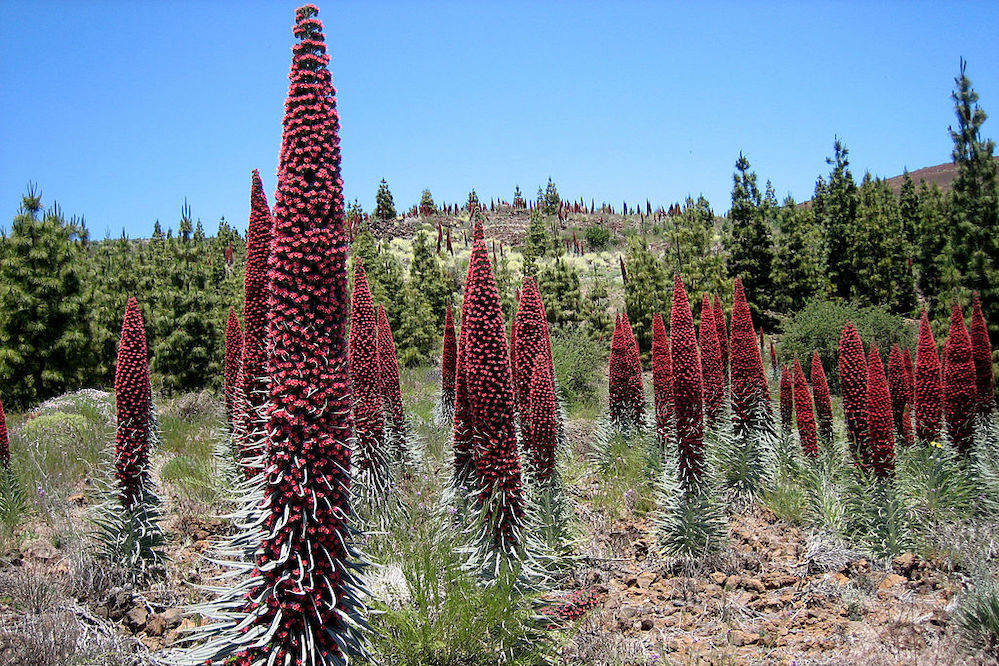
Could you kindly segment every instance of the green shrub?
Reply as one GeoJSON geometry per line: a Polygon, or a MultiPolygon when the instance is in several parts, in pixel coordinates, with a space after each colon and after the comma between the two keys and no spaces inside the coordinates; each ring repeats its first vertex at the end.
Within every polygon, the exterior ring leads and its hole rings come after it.
{"type": "Polygon", "coordinates": [[[595,251],[600,251],[606,248],[609,243],[610,237],[610,233],[608,229],[602,226],[591,226],[586,229],[585,238],[590,248],[595,251]]]}
{"type": "Polygon", "coordinates": [[[46,412],[24,423],[22,427],[11,433],[12,467],[24,487],[32,490],[41,498],[66,498],[81,480],[92,475],[93,471],[110,460],[115,429],[105,422],[96,422],[83,415],[60,412],[46,412]]]}
{"type": "Polygon", "coordinates": [[[572,410],[588,406],[596,401],[598,392],[597,379],[601,374],[598,370],[605,359],[605,346],[591,339],[583,329],[579,328],[553,329],[551,338],[554,367],[561,396],[567,409],[572,410]]]}
{"type": "Polygon", "coordinates": [[[966,592],[960,597],[954,619],[971,648],[981,650],[993,659],[999,659],[999,586],[996,581],[986,579],[978,582],[974,588],[966,592]]]}
{"type": "Polygon", "coordinates": [[[831,391],[839,393],[838,358],[838,344],[843,327],[847,321],[853,321],[866,347],[875,340],[880,350],[886,355],[892,344],[898,343],[902,348],[912,346],[914,338],[914,327],[901,318],[877,307],[858,307],[842,301],[811,300],[800,310],[782,321],[782,335],[777,346],[781,362],[788,363],[797,358],[805,365],[814,350],[818,351],[823,364],[831,391]]]}

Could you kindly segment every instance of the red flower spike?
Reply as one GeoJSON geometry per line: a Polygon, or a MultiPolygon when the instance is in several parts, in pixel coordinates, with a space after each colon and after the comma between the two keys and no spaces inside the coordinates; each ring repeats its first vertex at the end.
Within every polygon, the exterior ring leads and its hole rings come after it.
{"type": "Polygon", "coordinates": [[[940,435],[942,410],[941,369],[937,348],[925,309],[921,315],[918,340],[914,381],[913,407],[917,440],[925,444],[937,440],[940,435]]]}
{"type": "Polygon", "coordinates": [[[448,306],[445,319],[443,337],[441,363],[441,385],[440,410],[444,422],[453,422],[455,405],[455,389],[457,349],[452,308],[448,306]]]}
{"type": "Polygon", "coordinates": [[[905,393],[906,405],[912,406],[914,398],[914,365],[910,351],[907,347],[903,352],[902,356],[903,360],[903,389],[905,393]]]}
{"type": "Polygon", "coordinates": [[[6,420],[5,413],[3,408],[2,401],[0,401],[0,467],[7,471],[10,471],[10,459],[9,436],[6,424],[6,420]]]}
{"type": "Polygon", "coordinates": [[[741,279],[735,278],[734,285],[733,310],[731,324],[730,356],[731,372],[731,388],[734,418],[741,421],[747,419],[755,406],[762,403],[767,414],[772,414],[770,399],[760,348],[757,344],[756,334],[743,288],[741,279]]]}
{"type": "Polygon", "coordinates": [[[862,462],[879,477],[884,478],[894,473],[894,437],[893,420],[891,412],[891,399],[882,362],[876,346],[872,344],[867,365],[866,398],[866,419],[867,425],[866,452],[867,456],[862,462]]]}
{"type": "Polygon", "coordinates": [[[407,439],[407,430],[401,393],[400,374],[393,334],[383,305],[379,305],[377,317],[378,341],[377,352],[382,402],[386,417],[388,440],[391,444],[390,453],[395,461],[401,462],[407,439]]]}
{"type": "Polygon", "coordinates": [[[385,430],[378,350],[378,329],[376,315],[362,259],[355,258],[349,345],[349,363],[353,404],[352,409],[355,430],[354,457],[358,478],[371,477],[373,481],[384,479],[383,473],[388,462],[385,447],[385,430]]]}
{"type": "Polygon", "coordinates": [[[810,457],[817,457],[819,452],[817,440],[817,429],[814,414],[812,400],[807,381],[799,361],[795,359],[793,374],[794,390],[794,407],[798,431],[803,454],[810,457]]]}
{"type": "MultiPolygon", "coordinates": [[[[240,372],[242,377],[238,418],[242,421],[236,431],[241,440],[239,446],[241,459],[245,461],[258,440],[267,437],[260,423],[263,416],[268,394],[267,369],[267,346],[270,285],[268,272],[274,223],[258,171],[253,170],[251,180],[251,209],[247,234],[244,285],[244,329],[240,372]]],[[[254,473],[253,467],[244,466],[244,471],[248,476],[254,473]]]]}
{"type": "Polygon", "coordinates": [[[676,421],[676,434],[679,459],[679,472],[681,480],[688,484],[697,482],[703,474],[705,465],[703,435],[704,430],[703,413],[703,392],[702,369],[694,330],[692,314],[682,280],[678,274],[674,279],[674,290],[670,321],[671,339],[671,363],[676,421]]]}
{"type": "Polygon", "coordinates": [[[943,394],[948,436],[951,442],[963,455],[967,455],[973,446],[974,434],[974,423],[978,400],[976,381],[976,373],[973,356],[971,339],[965,325],[963,313],[960,306],[956,304],[953,307],[947,341],[944,348],[945,361],[944,389],[943,394]]]}
{"type": "Polygon", "coordinates": [[[268,341],[269,404],[266,411],[269,443],[263,506],[269,528],[260,547],[255,576],[259,581],[245,594],[246,625],[251,632],[275,630],[265,647],[245,647],[232,659],[237,666],[247,666],[275,655],[277,663],[310,663],[307,653],[362,661],[357,623],[359,613],[349,531],[351,468],[351,398],[347,348],[348,300],[346,266],[348,242],[341,181],[338,115],[318,9],[310,5],[297,9],[289,92],[286,102],[274,213],[273,254],[269,264],[270,287],[268,341]]]}
{"type": "Polygon", "coordinates": [[[623,334],[626,344],[624,360],[624,367],[627,379],[626,388],[626,403],[628,412],[634,424],[640,427],[644,424],[645,406],[645,398],[640,353],[636,337],[631,326],[628,315],[625,311],[621,317],[623,334]]]}
{"type": "Polygon", "coordinates": [[[728,373],[729,365],[729,337],[725,313],[720,298],[714,294],[713,312],[717,333],[717,339],[719,344],[722,364],[723,387],[727,390],[729,381],[728,373]]]}
{"type": "Polygon", "coordinates": [[[120,486],[122,503],[125,508],[132,508],[140,499],[149,474],[149,448],[151,400],[147,345],[143,317],[136,299],[131,296],[127,302],[120,336],[115,374],[115,392],[117,419],[115,465],[117,478],[120,486]]]}
{"type": "Polygon", "coordinates": [[[627,406],[628,380],[626,358],[628,345],[620,314],[617,314],[610,350],[608,382],[608,396],[610,417],[616,424],[625,422],[629,413],[627,406]]]}
{"type": "Polygon", "coordinates": [[[512,357],[512,368],[517,409],[521,417],[522,434],[529,440],[531,424],[528,408],[528,403],[532,385],[533,372],[540,359],[547,364],[552,364],[552,354],[548,323],[542,300],[535,281],[532,277],[525,275],[520,295],[519,305],[511,331],[512,357]]]}
{"type": "MultiPolygon", "coordinates": [[[[769,341],[769,353],[770,357],[771,369],[772,374],[776,377],[777,373],[778,366],[776,353],[774,344],[771,338],[769,341]]],[[[762,327],[761,329],[761,339],[762,337],[762,327]]]]}
{"type": "Polygon", "coordinates": [[[555,468],[559,428],[558,421],[558,411],[554,387],[554,369],[551,359],[539,354],[532,370],[528,404],[525,412],[530,428],[524,439],[524,447],[534,480],[541,485],[552,479],[555,468]]]}
{"type": "Polygon", "coordinates": [[[670,345],[661,313],[655,313],[653,317],[652,366],[653,384],[658,441],[662,445],[669,441],[669,433],[672,420],[673,400],[670,345]]]}
{"type": "Polygon", "coordinates": [[[515,404],[505,326],[497,286],[482,233],[481,223],[477,219],[467,279],[459,356],[459,368],[467,385],[467,406],[473,441],[472,455],[480,503],[491,507],[499,514],[486,516],[494,528],[493,545],[497,550],[504,549],[514,541],[524,514],[524,503],[515,419],[515,404]],[[489,501],[502,496],[502,502],[494,505],[489,501]]]}
{"type": "Polygon", "coordinates": [[[977,388],[978,409],[979,413],[988,413],[995,406],[995,389],[992,368],[992,351],[987,327],[978,293],[975,291],[973,298],[973,308],[971,330],[971,336],[977,388]]]}
{"type": "Polygon", "coordinates": [[[839,344],[839,368],[844,414],[852,450],[856,460],[863,461],[867,459],[864,441],[867,430],[865,419],[867,399],[867,381],[868,371],[863,344],[853,322],[847,322],[842,332],[839,344]]]}
{"type": "Polygon", "coordinates": [[[828,444],[832,441],[833,431],[833,417],[830,394],[824,369],[817,351],[813,351],[811,366],[812,393],[813,397],[819,436],[824,444],[828,444]]]}
{"type": "Polygon", "coordinates": [[[793,399],[793,382],[790,369],[787,365],[782,368],[779,386],[779,401],[782,433],[786,436],[790,435],[792,424],[794,404],[793,399]]]}
{"type": "MultiPolygon", "coordinates": [[[[906,382],[903,355],[897,344],[891,347],[888,364],[887,377],[891,400],[893,420],[895,432],[904,437],[903,416],[907,405],[906,382]]],[[[906,443],[910,443],[907,439],[906,443]]]]}
{"type": "Polygon", "coordinates": [[[225,331],[224,376],[223,392],[226,417],[230,428],[234,426],[235,408],[242,397],[237,395],[242,388],[239,381],[242,354],[243,334],[239,320],[234,309],[230,307],[225,331]]]}
{"type": "Polygon", "coordinates": [[[711,301],[708,295],[704,294],[702,300],[700,331],[700,346],[704,395],[704,413],[706,424],[711,425],[715,423],[722,413],[724,397],[724,386],[721,354],[711,301]]]}

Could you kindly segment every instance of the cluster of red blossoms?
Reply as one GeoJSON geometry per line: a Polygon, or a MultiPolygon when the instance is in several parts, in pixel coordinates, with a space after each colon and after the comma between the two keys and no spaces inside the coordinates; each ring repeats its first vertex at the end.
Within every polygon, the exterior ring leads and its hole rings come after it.
{"type": "Polygon", "coordinates": [[[995,407],[995,391],[994,378],[992,372],[992,352],[987,325],[982,310],[979,294],[975,292],[973,298],[973,307],[971,333],[977,389],[978,407],[980,413],[988,413],[995,407]]]}
{"type": "Polygon", "coordinates": [[[454,439],[458,482],[472,482],[471,487],[485,511],[487,521],[495,530],[491,536],[494,549],[506,552],[517,543],[519,527],[524,516],[524,502],[515,418],[515,404],[508,346],[499,295],[482,232],[481,220],[477,219],[473,235],[474,241],[467,275],[458,352],[454,439]],[[467,470],[474,472],[470,479],[467,470]]]}
{"type": "Polygon", "coordinates": [[[693,318],[687,295],[681,278],[678,274],[674,279],[673,300],[670,319],[671,341],[671,363],[679,472],[681,480],[688,484],[699,481],[705,469],[703,436],[704,432],[702,367],[693,325],[693,318]]]}
{"type": "Polygon", "coordinates": [[[542,614],[554,620],[545,627],[548,629],[555,629],[579,620],[602,601],[606,593],[600,591],[594,588],[573,591],[557,602],[541,609],[542,614]]]}
{"type": "Polygon", "coordinates": [[[914,434],[912,430],[911,417],[913,386],[914,380],[911,374],[911,365],[907,367],[905,359],[908,349],[904,355],[897,344],[891,347],[887,371],[889,390],[891,397],[892,410],[895,432],[901,436],[904,443],[908,445],[913,443],[914,434]]]}
{"type": "Polygon", "coordinates": [[[948,435],[951,442],[962,454],[967,454],[973,446],[975,418],[979,401],[978,397],[977,380],[970,335],[965,325],[963,313],[960,306],[955,304],[952,310],[949,332],[944,348],[944,408],[948,435]]]}
{"type": "Polygon", "coordinates": [[[627,313],[620,313],[617,317],[611,344],[608,384],[610,417],[613,422],[624,427],[640,427],[644,424],[645,398],[641,372],[641,361],[637,341],[633,332],[627,313]]]}
{"type": "Polygon", "coordinates": [[[793,373],[794,391],[794,406],[799,436],[803,453],[810,457],[816,457],[819,451],[817,437],[817,430],[812,400],[807,381],[800,362],[795,358],[793,373]]]}
{"type": "Polygon", "coordinates": [[[386,419],[386,427],[388,435],[388,441],[391,445],[389,453],[396,462],[401,461],[407,438],[407,430],[401,393],[400,374],[393,334],[383,305],[379,305],[377,318],[378,336],[378,345],[377,350],[380,378],[381,395],[386,419]]]}
{"type": "Polygon", "coordinates": [[[668,441],[672,425],[673,397],[670,344],[666,331],[662,315],[658,312],[653,315],[653,330],[652,351],[651,355],[657,440],[661,446],[665,447],[668,441]]]}
{"type": "Polygon", "coordinates": [[[833,432],[833,417],[830,393],[824,369],[817,351],[813,351],[811,366],[812,394],[815,410],[819,436],[822,442],[826,444],[832,442],[833,432]]]}
{"type": "Polygon", "coordinates": [[[148,480],[151,396],[146,336],[142,314],[135,298],[131,296],[127,303],[120,337],[115,374],[115,392],[117,415],[116,448],[115,460],[116,474],[120,487],[123,507],[130,509],[140,500],[148,480]]]}
{"type": "Polygon", "coordinates": [[[925,309],[921,315],[917,346],[913,396],[916,438],[920,443],[925,444],[935,441],[939,438],[942,419],[941,370],[937,347],[925,309]]]}
{"type": "Polygon", "coordinates": [[[724,407],[725,393],[724,368],[720,342],[718,338],[718,328],[715,321],[715,312],[708,294],[704,294],[702,300],[700,331],[700,345],[704,398],[704,414],[707,425],[712,425],[716,423],[721,415],[724,407]]]}
{"type": "Polygon", "coordinates": [[[558,406],[555,394],[554,377],[554,367],[550,360],[539,358],[534,369],[528,403],[527,418],[530,424],[529,435],[525,438],[524,449],[528,457],[529,468],[535,482],[544,484],[554,479],[557,445],[560,432],[558,406]]]}
{"type": "Polygon", "coordinates": [[[233,428],[237,404],[241,399],[238,395],[241,389],[240,377],[243,339],[243,334],[238,317],[234,309],[230,306],[225,332],[225,344],[223,374],[223,391],[225,411],[228,425],[233,428]]]}
{"type": "MultiPolygon", "coordinates": [[[[240,422],[236,430],[240,438],[239,445],[241,461],[245,462],[251,451],[259,445],[265,431],[262,425],[268,390],[266,378],[269,296],[270,292],[268,268],[274,224],[258,170],[253,170],[251,180],[250,213],[246,245],[246,260],[244,280],[244,325],[241,366],[242,382],[238,417],[240,422]]],[[[252,467],[244,464],[244,470],[247,475],[254,473],[252,467]]]]}
{"type": "Polygon", "coordinates": [[[842,332],[839,344],[839,370],[844,413],[851,449],[856,460],[863,460],[864,440],[866,433],[865,420],[867,404],[867,379],[868,375],[867,360],[859,333],[852,322],[847,322],[842,332]]]}
{"type": "Polygon", "coordinates": [[[734,285],[733,308],[731,323],[730,358],[731,370],[731,388],[733,416],[737,421],[745,423],[752,419],[752,415],[762,408],[763,413],[771,414],[769,391],[763,366],[762,354],[756,340],[756,335],[741,279],[735,278],[734,285]]]}
{"type": "Polygon", "coordinates": [[[868,363],[866,406],[866,436],[861,463],[872,470],[876,475],[883,478],[892,474],[894,470],[894,433],[889,390],[881,358],[876,345],[871,345],[868,363]]]}

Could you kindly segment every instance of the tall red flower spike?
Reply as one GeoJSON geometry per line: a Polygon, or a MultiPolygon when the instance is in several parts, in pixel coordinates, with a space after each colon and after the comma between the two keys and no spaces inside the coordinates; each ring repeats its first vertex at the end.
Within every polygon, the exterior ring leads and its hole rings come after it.
{"type": "Polygon", "coordinates": [[[669,435],[672,422],[673,394],[670,345],[661,313],[656,312],[653,317],[652,366],[653,384],[656,419],[656,429],[659,443],[663,446],[669,439],[669,435]]]}
{"type": "Polygon", "coordinates": [[[889,354],[887,378],[891,400],[894,429],[899,435],[903,435],[903,417],[907,403],[905,372],[903,356],[901,350],[897,344],[893,344],[889,354]]]}
{"type": "Polygon", "coordinates": [[[517,409],[521,417],[521,425],[523,434],[529,441],[531,424],[528,405],[533,383],[533,373],[540,359],[546,364],[552,364],[552,354],[548,323],[542,300],[535,281],[531,276],[524,276],[517,313],[512,328],[512,366],[517,409]]]}
{"type": "MultiPolygon", "coordinates": [[[[776,353],[774,344],[772,339],[769,340],[769,352],[771,367],[771,371],[774,377],[778,376],[777,375],[778,365],[776,353]]],[[[761,329],[761,337],[762,335],[762,327],[761,329]]]]}
{"type": "Polygon", "coordinates": [[[830,394],[826,377],[818,352],[813,350],[811,366],[812,393],[813,397],[819,436],[824,444],[828,444],[832,441],[833,431],[833,417],[830,394]]]}
{"type": "Polygon", "coordinates": [[[455,395],[453,427],[454,473],[454,486],[466,495],[474,487],[473,430],[465,373],[466,343],[465,315],[468,303],[469,286],[467,282],[469,275],[466,280],[461,317],[461,327],[457,343],[455,367],[455,395]]]}
{"type": "Polygon", "coordinates": [[[625,311],[622,315],[622,328],[624,329],[627,346],[626,364],[628,380],[627,398],[634,423],[639,426],[644,425],[646,406],[640,352],[637,340],[632,328],[628,315],[625,311]]]}
{"type": "Polygon", "coordinates": [[[700,330],[700,348],[702,368],[702,376],[704,392],[704,413],[706,424],[710,426],[716,422],[722,413],[724,400],[724,389],[722,363],[720,347],[717,337],[717,329],[714,319],[714,313],[709,296],[705,293],[702,298],[702,304],[700,330]]]}
{"type": "Polygon", "coordinates": [[[536,483],[543,484],[552,481],[555,468],[559,428],[558,423],[558,410],[554,387],[554,369],[551,360],[543,356],[537,356],[536,365],[531,374],[532,380],[526,413],[531,427],[525,438],[525,450],[528,460],[528,467],[536,483]]]}
{"type": "Polygon", "coordinates": [[[913,402],[916,436],[919,442],[926,444],[934,441],[940,436],[942,409],[941,376],[940,362],[935,341],[925,309],[921,315],[918,339],[914,383],[913,402]]]}
{"type": "Polygon", "coordinates": [[[477,220],[467,282],[462,330],[464,380],[467,384],[467,405],[472,431],[473,445],[472,449],[479,502],[486,508],[486,521],[492,527],[491,544],[494,551],[508,552],[518,541],[517,533],[524,514],[524,503],[515,419],[515,404],[504,320],[497,287],[484,240],[481,233],[481,222],[477,220]]]}
{"type": "Polygon", "coordinates": [[[10,467],[9,435],[7,430],[5,413],[3,408],[2,401],[0,401],[0,466],[5,470],[9,471],[10,467]]]}
{"type": "Polygon", "coordinates": [[[359,597],[349,521],[351,514],[351,399],[347,336],[349,307],[346,269],[348,233],[344,212],[335,93],[327,66],[329,62],[317,7],[309,5],[296,10],[295,44],[286,106],[274,214],[273,256],[270,262],[269,376],[268,445],[261,527],[264,533],[252,578],[218,602],[217,624],[202,629],[211,639],[187,655],[200,663],[231,663],[237,666],[262,666],[269,663],[296,666],[365,662],[363,603],[359,597]]]}
{"type": "Polygon", "coordinates": [[[868,370],[863,344],[853,322],[847,322],[843,329],[839,344],[839,370],[844,413],[848,434],[855,459],[859,461],[866,460],[865,450],[867,398],[867,384],[868,370]]]}
{"type": "Polygon", "coordinates": [[[116,448],[115,460],[116,474],[120,487],[123,507],[131,509],[140,500],[148,480],[151,398],[147,345],[143,317],[136,299],[131,296],[127,302],[120,336],[115,374],[115,392],[117,415],[116,448]]]}
{"type": "Polygon", "coordinates": [[[733,310],[731,324],[730,356],[733,417],[740,421],[745,421],[758,405],[762,404],[767,414],[772,414],[769,393],[760,348],[757,344],[756,333],[745,296],[741,279],[736,278],[734,282],[733,310]]]}
{"type": "Polygon", "coordinates": [[[231,428],[234,424],[235,408],[241,398],[237,399],[240,389],[239,378],[242,353],[243,335],[239,320],[234,309],[230,306],[225,332],[225,346],[223,374],[224,378],[223,392],[227,421],[231,428]]]}
{"type": "Polygon", "coordinates": [[[449,304],[446,312],[443,335],[441,362],[441,392],[438,407],[438,416],[441,422],[447,424],[453,422],[455,407],[455,389],[457,354],[457,344],[452,309],[449,304]]]}
{"type": "Polygon", "coordinates": [[[729,336],[725,313],[720,298],[714,294],[713,312],[717,333],[717,338],[720,350],[722,365],[723,387],[727,391],[729,380],[728,374],[729,368],[729,336]]]}
{"type": "Polygon", "coordinates": [[[948,435],[951,442],[963,454],[968,454],[973,446],[975,417],[978,399],[976,381],[976,374],[972,352],[971,338],[965,325],[961,307],[955,303],[953,307],[947,341],[944,348],[945,362],[944,387],[943,396],[948,435]]]}
{"type": "MultiPolygon", "coordinates": [[[[246,260],[244,282],[244,327],[241,368],[242,379],[240,425],[236,430],[240,438],[240,456],[244,463],[252,451],[262,451],[266,433],[263,423],[268,394],[267,371],[267,348],[269,301],[270,291],[268,269],[274,224],[258,171],[254,169],[251,180],[250,214],[246,245],[246,260]]],[[[248,476],[255,472],[252,467],[244,465],[244,471],[248,476]]]]}
{"type": "Polygon", "coordinates": [[[790,435],[792,424],[794,404],[794,395],[793,382],[790,369],[787,365],[782,368],[779,386],[779,401],[782,433],[786,436],[790,435]]]}
{"type": "Polygon", "coordinates": [[[349,344],[349,356],[351,387],[353,400],[352,409],[355,430],[353,460],[356,467],[355,481],[359,482],[364,490],[376,495],[385,490],[384,484],[388,482],[388,457],[385,445],[385,426],[382,405],[380,371],[378,355],[378,331],[376,315],[362,259],[355,258],[349,344]]]}
{"type": "Polygon", "coordinates": [[[867,457],[863,462],[878,476],[883,478],[892,474],[894,470],[894,439],[893,420],[891,412],[891,399],[882,362],[876,345],[872,344],[867,366],[868,370],[866,386],[867,457]]]}
{"type": "Polygon", "coordinates": [[[703,391],[702,370],[689,302],[681,277],[677,274],[674,279],[674,290],[670,321],[671,339],[671,363],[676,421],[676,435],[679,458],[679,472],[681,481],[689,485],[695,483],[702,477],[705,466],[703,407],[703,391]]]}
{"type": "Polygon", "coordinates": [[[628,361],[629,345],[628,334],[625,330],[622,316],[618,313],[613,335],[611,341],[608,381],[608,389],[609,411],[611,420],[618,425],[630,425],[631,412],[629,405],[629,389],[630,379],[629,374],[630,366],[628,361]]]}
{"type": "Polygon", "coordinates": [[[818,456],[817,428],[813,408],[812,399],[804,372],[799,361],[795,359],[793,374],[794,388],[794,406],[799,437],[803,453],[807,456],[814,457],[818,456]]]}
{"type": "Polygon", "coordinates": [[[407,430],[401,393],[400,374],[393,334],[383,305],[379,305],[377,317],[378,341],[377,350],[383,408],[386,415],[386,428],[388,436],[389,453],[396,462],[401,462],[407,441],[407,430]]]}
{"type": "Polygon", "coordinates": [[[977,387],[978,409],[980,413],[988,413],[995,406],[995,392],[994,379],[992,371],[992,351],[987,326],[981,306],[979,295],[975,291],[973,299],[973,308],[971,330],[971,335],[977,387]]]}

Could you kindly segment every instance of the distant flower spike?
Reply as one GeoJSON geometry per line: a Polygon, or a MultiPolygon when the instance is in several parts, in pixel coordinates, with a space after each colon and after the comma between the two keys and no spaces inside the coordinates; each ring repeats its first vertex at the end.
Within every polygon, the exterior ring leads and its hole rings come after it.
{"type": "Polygon", "coordinates": [[[119,343],[115,376],[115,392],[117,421],[115,466],[123,506],[127,509],[133,508],[141,499],[149,478],[151,391],[146,337],[143,319],[137,300],[132,296],[127,302],[119,343]]]}
{"type": "Polygon", "coordinates": [[[669,341],[661,313],[656,312],[653,317],[652,366],[653,383],[656,419],[656,430],[659,443],[664,446],[671,441],[670,436],[673,419],[673,392],[671,366],[671,355],[669,341]]]}
{"type": "Polygon", "coordinates": [[[814,402],[819,437],[823,443],[828,445],[832,441],[833,431],[833,417],[830,394],[824,369],[817,351],[813,351],[811,366],[812,391],[814,402]]]}
{"type": "Polygon", "coordinates": [[[945,361],[944,384],[944,405],[948,435],[951,442],[962,454],[967,455],[971,450],[974,439],[974,425],[978,399],[976,376],[971,339],[964,322],[964,317],[961,307],[955,304],[952,310],[949,333],[944,349],[945,361]]]}
{"type": "Polygon", "coordinates": [[[941,375],[940,362],[935,341],[925,309],[921,315],[917,348],[914,388],[913,407],[917,441],[927,444],[937,440],[940,435],[942,411],[941,375]]]}
{"type": "Polygon", "coordinates": [[[794,388],[794,406],[799,436],[803,453],[810,457],[817,457],[819,451],[817,440],[817,431],[813,408],[812,399],[804,372],[799,361],[795,359],[793,374],[794,388]]]}
{"type": "Polygon", "coordinates": [[[987,413],[991,411],[995,405],[995,392],[994,379],[992,371],[992,352],[987,325],[983,313],[979,296],[975,291],[973,299],[973,309],[971,329],[971,336],[976,377],[978,406],[978,412],[987,413]]]}
{"type": "Polygon", "coordinates": [[[702,300],[700,331],[700,346],[704,392],[704,413],[706,424],[710,426],[716,423],[722,413],[724,404],[724,384],[720,346],[717,338],[718,330],[714,320],[714,313],[709,296],[704,294],[702,300]]]}
{"type": "Polygon", "coordinates": [[[839,344],[839,371],[845,421],[852,451],[857,462],[867,460],[865,442],[867,429],[866,422],[867,388],[868,368],[862,341],[853,322],[847,322],[842,332],[839,344]]]}
{"type": "Polygon", "coordinates": [[[438,409],[440,421],[445,424],[453,423],[455,407],[455,390],[457,351],[457,345],[452,308],[448,306],[445,319],[443,337],[441,364],[441,392],[438,409]]]}
{"type": "Polygon", "coordinates": [[[637,340],[632,328],[628,315],[625,311],[622,315],[622,326],[627,344],[627,350],[625,364],[628,379],[627,388],[627,399],[633,423],[642,428],[644,424],[646,404],[645,399],[640,352],[637,340]]]}
{"type": "Polygon", "coordinates": [[[543,484],[552,480],[555,469],[559,427],[558,422],[559,416],[554,387],[554,370],[551,360],[542,356],[538,356],[533,370],[527,411],[530,428],[524,439],[524,447],[528,460],[528,467],[536,483],[543,484]]]}
{"type": "Polygon", "coordinates": [[[703,385],[701,364],[694,330],[692,313],[681,277],[677,274],[674,279],[674,288],[670,322],[671,338],[671,363],[676,421],[676,433],[680,480],[689,486],[695,484],[702,478],[705,468],[703,405],[703,385]]]}
{"type": "Polygon", "coordinates": [[[355,480],[360,486],[359,490],[373,499],[381,496],[387,491],[390,474],[388,453],[385,444],[385,425],[382,405],[380,372],[378,354],[378,329],[376,315],[362,260],[355,258],[349,345],[350,373],[353,404],[352,409],[355,432],[353,461],[356,467],[355,480]]]}
{"type": "Polygon", "coordinates": [[[867,457],[862,462],[878,476],[884,478],[894,473],[894,434],[891,410],[891,399],[882,362],[876,345],[872,344],[867,365],[868,370],[866,386],[867,457]]]}
{"type": "Polygon", "coordinates": [[[733,310],[731,324],[730,356],[731,372],[731,387],[733,410],[733,417],[741,421],[746,421],[762,402],[765,413],[772,414],[770,399],[760,348],[757,344],[756,335],[741,279],[735,278],[734,285],[733,310]]]}
{"type": "Polygon", "coordinates": [[[388,452],[393,462],[403,462],[403,452],[407,449],[407,429],[401,393],[400,374],[393,334],[384,307],[379,305],[377,318],[378,334],[378,358],[381,392],[386,424],[388,452]]]}

